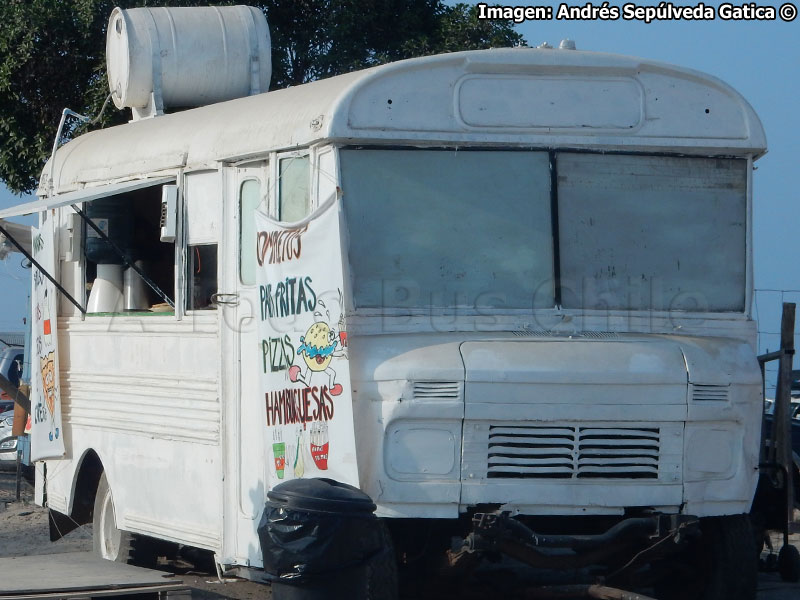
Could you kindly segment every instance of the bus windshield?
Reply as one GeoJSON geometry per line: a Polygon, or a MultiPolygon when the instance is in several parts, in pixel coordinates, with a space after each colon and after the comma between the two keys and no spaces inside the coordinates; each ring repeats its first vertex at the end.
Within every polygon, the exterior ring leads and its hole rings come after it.
{"type": "Polygon", "coordinates": [[[530,151],[343,149],[340,154],[345,213],[349,232],[349,254],[356,308],[427,309],[468,308],[477,312],[561,307],[584,310],[675,310],[705,312],[743,312],[745,304],[747,191],[746,160],[634,155],[530,151]]]}

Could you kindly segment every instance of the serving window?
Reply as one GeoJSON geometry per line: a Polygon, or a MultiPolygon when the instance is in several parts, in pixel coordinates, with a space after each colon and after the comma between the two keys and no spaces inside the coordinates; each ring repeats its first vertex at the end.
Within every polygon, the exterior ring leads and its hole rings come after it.
{"type": "Polygon", "coordinates": [[[162,238],[162,186],[151,186],[101,198],[85,203],[84,213],[94,226],[83,223],[83,255],[85,268],[86,308],[88,314],[135,312],[173,312],[173,307],[146,282],[129,264],[133,264],[168,298],[174,302],[175,276],[175,252],[174,239],[162,238]]]}

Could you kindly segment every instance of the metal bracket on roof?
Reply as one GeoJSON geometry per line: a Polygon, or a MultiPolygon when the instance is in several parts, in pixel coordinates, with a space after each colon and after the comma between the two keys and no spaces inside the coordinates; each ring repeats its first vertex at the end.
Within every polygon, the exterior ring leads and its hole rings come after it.
{"type": "Polygon", "coordinates": [[[70,116],[76,118],[83,123],[89,122],[90,118],[84,115],[75,112],[65,107],[62,112],[57,132],[53,145],[50,161],[49,180],[49,196],[53,195],[55,191],[54,176],[55,156],[62,136],[63,130],[67,117],[70,116]]]}
{"type": "Polygon", "coordinates": [[[147,11],[148,18],[147,27],[150,35],[151,45],[152,82],[153,88],[149,95],[148,101],[146,105],[141,107],[131,107],[132,117],[131,122],[137,121],[163,115],[164,109],[162,90],[162,61],[160,41],[156,22],[151,11],[147,11]]]}
{"type": "Polygon", "coordinates": [[[259,56],[259,46],[257,33],[257,29],[253,13],[248,11],[246,15],[250,18],[243,18],[244,22],[250,42],[250,54],[249,58],[250,64],[250,87],[249,94],[253,95],[268,91],[262,90],[260,84],[261,76],[260,72],[261,68],[259,56]]]}
{"type": "MultiPolygon", "coordinates": [[[[164,111],[160,87],[158,90],[151,92],[147,104],[142,107],[131,107],[132,114],[132,118],[130,122],[133,122],[158,116],[163,115],[164,111]]],[[[154,69],[154,81],[155,79],[155,66],[154,69]]]]}

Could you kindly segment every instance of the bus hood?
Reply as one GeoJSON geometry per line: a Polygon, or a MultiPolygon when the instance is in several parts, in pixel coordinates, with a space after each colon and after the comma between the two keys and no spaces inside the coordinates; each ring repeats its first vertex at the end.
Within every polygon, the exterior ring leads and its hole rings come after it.
{"type": "MultiPolygon", "coordinates": [[[[626,385],[636,387],[636,403],[657,403],[665,400],[645,394],[641,386],[681,386],[684,391],[680,398],[672,398],[675,403],[686,403],[686,384],[725,386],[735,384],[760,385],[760,373],[752,348],[742,341],[728,338],[663,335],[588,333],[571,336],[543,336],[517,332],[494,334],[420,334],[365,336],[353,337],[350,351],[352,379],[362,381],[463,381],[467,384],[533,384],[562,388],[569,387],[571,397],[578,386],[626,385]]],[[[593,394],[592,401],[602,400],[593,394]]]]}

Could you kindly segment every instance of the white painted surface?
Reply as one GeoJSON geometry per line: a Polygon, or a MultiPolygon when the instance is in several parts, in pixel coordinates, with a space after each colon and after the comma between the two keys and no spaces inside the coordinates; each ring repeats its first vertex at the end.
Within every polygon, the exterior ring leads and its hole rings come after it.
{"type": "Polygon", "coordinates": [[[225,404],[226,460],[225,535],[222,555],[227,562],[255,566],[261,564],[260,549],[256,531],[267,493],[269,447],[267,438],[265,404],[260,393],[259,374],[262,370],[261,339],[256,328],[259,310],[259,291],[255,283],[255,260],[251,265],[253,269],[249,282],[243,282],[240,272],[239,255],[255,244],[254,203],[242,203],[241,190],[245,182],[254,185],[258,199],[268,193],[269,163],[259,162],[225,170],[225,190],[229,200],[223,206],[225,239],[233,242],[228,248],[221,272],[221,290],[238,294],[237,304],[223,306],[221,310],[224,326],[221,331],[223,347],[229,349],[222,361],[222,381],[225,404]],[[251,238],[240,241],[240,235],[246,223],[250,224],[251,238]]]}
{"type": "Polygon", "coordinates": [[[294,87],[89,133],[59,149],[54,170],[59,189],[66,191],[93,181],[136,177],[144,173],[179,167],[197,168],[219,160],[244,158],[273,150],[305,146],[324,139],[358,142],[423,145],[483,145],[518,147],[554,147],[747,156],[764,154],[766,142],[762,126],[751,107],[737,92],[713,77],[690,70],[636,58],[590,52],[529,49],[498,49],[447,54],[407,60],[294,87]],[[603,82],[612,82],[599,118],[589,116],[582,103],[551,104],[545,122],[532,119],[532,107],[538,106],[540,89],[558,99],[575,84],[583,93],[603,86],[603,82]],[[490,92],[498,77],[510,78],[503,84],[518,89],[521,97],[506,107],[490,92]],[[508,116],[506,108],[522,112],[517,116],[508,116]],[[464,121],[478,118],[473,126],[464,121]],[[588,117],[591,127],[582,126],[588,117]],[[638,120],[633,105],[639,106],[638,120]],[[603,123],[616,126],[601,129],[603,123]]]}
{"type": "Polygon", "coordinates": [[[193,320],[176,321],[170,316],[129,317],[125,316],[59,319],[65,443],[68,460],[48,463],[48,493],[61,500],[55,510],[69,509],[74,503],[74,477],[85,452],[91,448],[99,455],[114,495],[117,524],[123,529],[220,551],[222,501],[221,407],[218,383],[219,353],[217,314],[195,316],[193,320]]]}
{"type": "Polygon", "coordinates": [[[375,498],[382,515],[414,517],[453,516],[477,503],[502,503],[510,510],[530,514],[621,514],[626,507],[692,505],[687,513],[701,516],[748,511],[757,475],[758,390],[752,382],[759,378],[755,357],[747,344],[724,339],[620,334],[609,339],[520,338],[511,334],[441,334],[356,337],[352,344],[356,426],[359,435],[361,486],[375,498]],[[735,365],[736,375],[730,374],[727,399],[712,402],[689,394],[689,373],[708,381],[715,363],[725,372],[735,365]],[[454,452],[459,455],[460,473],[445,468],[454,452]],[[543,449],[520,450],[509,441],[540,445],[543,449]],[[613,457],[594,449],[592,445],[613,445],[613,457]],[[463,427],[461,447],[448,445],[450,435],[457,440],[463,427]],[[431,434],[421,443],[417,437],[427,429],[431,434]],[[504,470],[526,476],[503,477],[504,470]]]}
{"type": "Polygon", "coordinates": [[[218,243],[220,239],[222,196],[222,179],[219,172],[215,171],[198,172],[187,174],[185,180],[186,236],[187,244],[201,244],[218,243]]]}
{"type": "Polygon", "coordinates": [[[634,78],[589,78],[565,76],[547,76],[511,77],[503,75],[467,76],[460,81],[457,92],[459,117],[467,127],[481,127],[535,129],[548,128],[611,130],[630,129],[638,126],[644,118],[643,109],[644,90],[634,78]]]}

